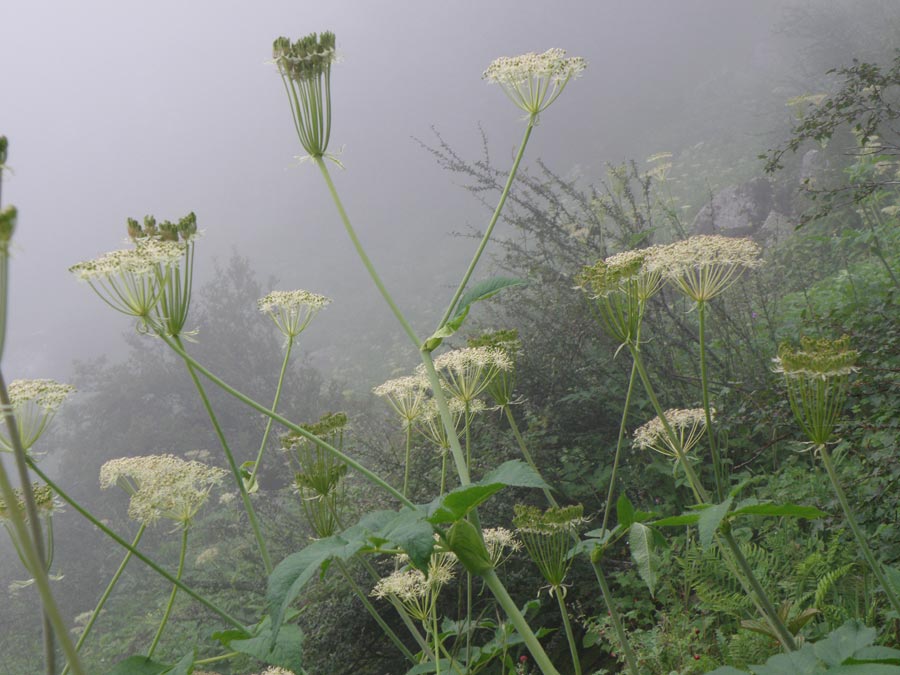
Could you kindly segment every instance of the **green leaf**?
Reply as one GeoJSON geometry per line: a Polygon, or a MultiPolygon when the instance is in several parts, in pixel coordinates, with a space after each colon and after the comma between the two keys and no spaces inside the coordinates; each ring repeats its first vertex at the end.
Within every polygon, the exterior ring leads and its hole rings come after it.
{"type": "Polygon", "coordinates": [[[617,501],[616,507],[617,511],[618,523],[624,528],[629,527],[635,520],[635,509],[625,493],[623,492],[617,501]]]}
{"type": "Polygon", "coordinates": [[[286,624],[281,626],[273,637],[270,620],[266,617],[257,636],[249,639],[231,641],[228,646],[234,650],[251,656],[270,665],[282,667],[297,673],[303,672],[302,659],[302,648],[303,636],[299,627],[293,624],[286,624]]]}
{"type": "Polygon", "coordinates": [[[117,663],[107,675],[159,675],[167,670],[170,666],[153,661],[145,656],[135,655],[117,663]]]}
{"type": "Polygon", "coordinates": [[[678,516],[673,516],[657,520],[652,523],[654,526],[659,527],[684,526],[693,525],[698,523],[700,515],[699,513],[686,513],[678,516]]]}
{"type": "Polygon", "coordinates": [[[724,666],[718,668],[706,674],[708,675],[748,675],[748,672],[746,671],[739,670],[730,666],[724,666]]]}
{"type": "Polygon", "coordinates": [[[816,657],[830,666],[836,666],[842,664],[856,652],[861,649],[872,645],[876,636],[876,629],[867,627],[857,620],[850,620],[839,628],[831,633],[826,639],[816,643],[814,647],[816,657]]]}
{"type": "Polygon", "coordinates": [[[506,288],[517,286],[526,285],[527,281],[520,279],[505,277],[495,277],[478,282],[462,295],[457,305],[454,314],[455,318],[467,312],[469,307],[474,303],[491,298],[498,293],[506,288]]]}
{"type": "Polygon", "coordinates": [[[278,626],[282,624],[285,611],[325,562],[335,557],[347,560],[369,544],[370,535],[380,530],[397,516],[397,512],[381,510],[369,513],[356,524],[343,532],[324,539],[317,540],[300,551],[288,556],[278,564],[269,577],[266,598],[272,625],[278,626]]]}
{"type": "Polygon", "coordinates": [[[479,481],[466,486],[457,488],[449,493],[432,501],[426,508],[428,521],[434,525],[455,522],[464,517],[469,512],[506,486],[544,488],[550,487],[528,464],[519,460],[512,460],[504,463],[486,475],[479,481]]]}
{"type": "Polygon", "coordinates": [[[857,650],[849,661],[851,663],[857,663],[861,662],[872,663],[879,663],[900,665],[900,650],[882,646],[870,646],[857,650]]]}
{"type": "MultiPolygon", "coordinates": [[[[437,672],[435,663],[432,661],[427,661],[427,662],[419,664],[406,671],[405,675],[423,675],[427,673],[432,673],[437,672]]],[[[451,672],[451,664],[448,659],[442,658],[440,661],[440,672],[451,672]]]]}
{"type": "Polygon", "coordinates": [[[384,540],[405,551],[409,556],[410,560],[414,566],[421,570],[426,571],[434,546],[434,529],[425,519],[425,510],[420,509],[405,509],[383,527],[376,535],[378,539],[384,540]]]}
{"type": "Polygon", "coordinates": [[[814,507],[796,505],[794,504],[785,504],[763,503],[736,508],[731,514],[731,516],[746,515],[754,515],[774,517],[792,517],[808,519],[817,519],[826,516],[828,514],[814,507]]]}
{"type": "Polygon", "coordinates": [[[708,548],[717,532],[722,521],[728,513],[734,498],[729,496],[722,504],[713,505],[705,509],[699,514],[698,527],[700,544],[704,548],[708,548]]]}
{"type": "Polygon", "coordinates": [[[188,653],[176,664],[169,669],[164,671],[165,675],[190,675],[194,662],[195,654],[195,650],[192,650],[188,653]]]}
{"type": "Polygon", "coordinates": [[[450,548],[469,573],[476,575],[482,575],[493,568],[490,555],[485,545],[481,534],[472,523],[466,520],[458,520],[450,529],[447,536],[447,540],[450,548]]]}
{"type": "Polygon", "coordinates": [[[651,528],[641,523],[632,523],[629,533],[629,543],[632,557],[636,564],[639,574],[646,584],[652,596],[654,592],[657,579],[658,562],[653,550],[654,540],[651,528]]]}

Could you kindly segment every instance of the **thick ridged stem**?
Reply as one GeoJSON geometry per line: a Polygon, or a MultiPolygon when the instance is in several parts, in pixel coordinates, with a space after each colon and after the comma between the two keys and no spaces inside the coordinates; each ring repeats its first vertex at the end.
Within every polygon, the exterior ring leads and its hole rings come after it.
{"type": "MultiPolygon", "coordinates": [[[[293,345],[295,339],[293,335],[289,335],[285,350],[285,354],[278,380],[274,400],[271,409],[276,412],[279,401],[285,375],[293,345]]],[[[248,483],[251,487],[254,485],[258,475],[262,459],[270,433],[273,422],[272,418],[268,418],[264,432],[251,475],[248,483]]]]}
{"type": "MultiPolygon", "coordinates": [[[[94,624],[98,618],[105,604],[126,567],[132,556],[131,551],[127,551],[115,573],[102,594],[91,614],[90,618],[84,628],[75,646],[76,651],[80,650],[87,638],[94,624]]],[[[139,528],[137,533],[131,544],[132,547],[137,547],[146,528],[146,524],[142,523],[139,528]]],[[[60,675],[67,675],[71,666],[67,663],[60,675]]]]}
{"type": "Polygon", "coordinates": [[[900,616],[900,601],[894,588],[884,574],[882,566],[876,559],[867,543],[865,535],[860,528],[844,491],[840,484],[833,461],[825,445],[819,445],[818,449],[835,492],[842,507],[846,519],[855,537],[860,550],[882,587],[896,613],[900,616]]]}
{"type": "MultiPolygon", "coordinates": [[[[731,532],[725,529],[717,538],[718,542],[724,541],[733,558],[753,590],[767,620],[786,649],[793,652],[798,648],[793,636],[787,628],[740,549],[739,545],[731,532]]],[[[629,344],[629,346],[646,392],[668,436],[685,471],[698,503],[709,503],[709,496],[692,467],[688,458],[681,448],[677,436],[672,429],[656,396],[641,358],[640,350],[629,344]]]]}
{"type": "Polygon", "coordinates": [[[614,629],[617,635],[619,642],[622,647],[628,669],[631,675],[639,675],[636,658],[626,634],[617,609],[616,609],[612,595],[599,561],[596,562],[592,560],[592,565],[606,605],[610,614],[614,629]]]}
{"type": "MultiPolygon", "coordinates": [[[[262,559],[267,576],[272,572],[273,567],[251,502],[242,476],[226,438],[204,389],[191,362],[185,359],[187,369],[212,424],[216,435],[225,454],[236,485],[238,489],[262,559]]],[[[167,338],[167,343],[177,345],[179,354],[184,358],[185,352],[179,337],[174,336],[171,343],[167,338]]]]}
{"type": "Polygon", "coordinates": [[[531,655],[543,675],[561,675],[555,667],[549,657],[543,649],[537,637],[531,629],[526,619],[521,613],[497,576],[495,571],[492,569],[481,575],[489,588],[523,640],[531,655]]]}
{"type": "MultiPolygon", "coordinates": [[[[249,634],[253,631],[249,628],[180,581],[121,537],[115,533],[64,491],[35,464],[29,460],[29,467],[65,502],[112,540],[144,563],[164,579],[174,584],[181,590],[234,627],[249,634]]],[[[83,670],[75,671],[74,666],[72,670],[83,674],[83,670]]]]}
{"type": "MultiPolygon", "coordinates": [[[[158,645],[165,627],[171,614],[178,589],[178,585],[173,585],[173,587],[160,624],[149,648],[147,656],[150,659],[158,645]]],[[[175,578],[180,581],[183,573],[187,545],[188,529],[188,525],[183,525],[182,530],[181,547],[179,557],[179,561],[175,578]]]]}

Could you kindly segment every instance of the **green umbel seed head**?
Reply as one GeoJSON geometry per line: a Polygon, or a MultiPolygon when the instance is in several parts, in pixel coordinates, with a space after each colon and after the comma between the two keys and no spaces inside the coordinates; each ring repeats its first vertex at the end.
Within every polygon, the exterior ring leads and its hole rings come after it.
{"type": "Polygon", "coordinates": [[[784,375],[790,403],[797,422],[812,443],[819,445],[827,443],[832,435],[847,395],[847,384],[850,374],[857,369],[855,365],[859,353],[850,348],[849,337],[845,335],[835,340],[823,339],[801,338],[799,349],[787,344],[782,344],[774,361],[774,370],[784,375]]]}
{"type": "Polygon", "coordinates": [[[565,507],[552,507],[543,512],[533,506],[518,504],[514,506],[515,515],[513,521],[528,553],[539,569],[554,592],[561,588],[572,562],[568,552],[571,547],[573,535],[576,535],[581,525],[586,520],[583,516],[583,506],[579,504],[565,507]]]}

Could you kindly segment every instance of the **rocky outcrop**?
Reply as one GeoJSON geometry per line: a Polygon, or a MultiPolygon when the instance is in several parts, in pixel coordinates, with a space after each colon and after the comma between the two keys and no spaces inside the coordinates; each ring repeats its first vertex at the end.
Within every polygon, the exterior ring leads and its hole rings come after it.
{"type": "Polygon", "coordinates": [[[759,231],[768,218],[774,207],[774,191],[771,182],[764,178],[756,178],[738,185],[726,187],[718,193],[699,211],[692,224],[691,231],[695,234],[718,234],[728,236],[752,236],[759,231]]]}

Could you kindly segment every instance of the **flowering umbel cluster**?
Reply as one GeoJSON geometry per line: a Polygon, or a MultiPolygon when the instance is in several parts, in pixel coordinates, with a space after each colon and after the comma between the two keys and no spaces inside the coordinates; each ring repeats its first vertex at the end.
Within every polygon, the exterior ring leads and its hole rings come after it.
{"type": "MultiPolygon", "coordinates": [[[[17,429],[23,450],[27,450],[34,445],[62,404],[75,389],[71,385],[59,383],[49,379],[35,379],[33,380],[15,380],[10,383],[8,390],[11,410],[16,420],[17,429]]],[[[0,425],[0,451],[12,451],[12,441],[7,435],[7,425],[0,425]]]]}
{"type": "Polygon", "coordinates": [[[514,508],[515,515],[513,522],[529,555],[536,564],[550,586],[551,592],[558,592],[563,584],[573,560],[568,554],[573,542],[573,537],[585,521],[583,514],[583,506],[579,504],[565,507],[552,507],[543,512],[535,506],[517,504],[514,508]]]}
{"type": "Polygon", "coordinates": [[[428,385],[427,380],[418,374],[391,379],[373,389],[373,393],[377,396],[385,398],[401,419],[404,428],[409,428],[412,424],[423,412],[427,401],[428,385]]]}
{"type": "Polygon", "coordinates": [[[226,474],[224,470],[195,461],[187,461],[169,454],[120,458],[106,462],[100,469],[100,484],[103,489],[116,484],[131,496],[128,513],[132,519],[148,525],[153,524],[161,518],[169,519],[185,527],[189,526],[193,518],[206,501],[211,488],[219,483],[226,474]]]}
{"type": "Polygon", "coordinates": [[[661,288],[662,274],[649,263],[660,247],[648,248],[620,252],[583,268],[577,279],[578,288],[587,294],[595,303],[604,327],[611,336],[623,344],[634,344],[639,338],[640,327],[647,301],[661,288]]]}
{"type": "MultiPolygon", "coordinates": [[[[55,495],[49,486],[37,483],[33,483],[31,489],[35,504],[39,515],[48,515],[59,508],[59,503],[56,499],[55,495]]],[[[8,504],[0,497],[0,521],[7,521],[10,517],[10,511],[15,510],[22,515],[23,518],[27,518],[24,494],[19,487],[14,490],[16,501],[14,505],[8,504]]]]}
{"type": "MultiPolygon", "coordinates": [[[[634,433],[634,443],[636,447],[643,449],[651,449],[664,455],[678,459],[682,455],[688,453],[697,443],[706,429],[706,417],[703,407],[693,409],[670,409],[664,412],[665,419],[674,436],[670,435],[662,419],[658,416],[638,428],[634,433]]],[[[715,409],[710,411],[711,417],[715,416],[715,409]]]]}
{"type": "Polygon", "coordinates": [[[329,142],[331,126],[331,101],[330,80],[331,66],[336,58],[334,33],[326,31],[320,34],[312,33],[292,43],[287,37],[279,37],[273,43],[273,60],[280,73],[290,102],[293,120],[299,140],[310,157],[319,159],[325,155],[329,142]]]}
{"type": "Polygon", "coordinates": [[[273,291],[257,301],[258,309],[263,313],[269,316],[279,330],[289,339],[296,337],[304,330],[319,311],[331,303],[331,298],[304,290],[294,291],[273,291]]]}
{"type": "Polygon", "coordinates": [[[452,581],[455,575],[456,556],[448,551],[436,548],[429,561],[426,574],[419,570],[412,568],[400,569],[379,580],[371,591],[372,597],[383,598],[395,597],[404,607],[408,613],[426,626],[426,631],[430,630],[428,624],[435,610],[438,597],[442,588],[452,581]]]}
{"type": "Polygon", "coordinates": [[[849,336],[845,336],[833,340],[825,339],[801,338],[799,349],[787,344],[781,345],[774,360],[774,371],[784,375],[791,407],[797,421],[811,442],[817,445],[823,445],[829,441],[846,399],[848,378],[856,369],[857,352],[850,348],[849,336]]]}
{"type": "Polygon", "coordinates": [[[738,280],[745,270],[757,268],[763,264],[760,247],[752,239],[728,237],[719,235],[697,235],[656,249],[648,261],[649,269],[659,272],[669,282],[694,302],[704,302],[712,299],[725,291],[738,280]]]}
{"type": "Polygon", "coordinates": [[[489,332],[467,340],[467,347],[486,347],[499,350],[505,354],[511,365],[508,370],[500,370],[487,386],[485,390],[498,406],[510,405],[513,401],[513,396],[516,384],[516,372],[515,367],[518,354],[522,351],[522,344],[516,329],[508,329],[489,332]]]}
{"type": "Polygon", "coordinates": [[[434,360],[434,366],[441,376],[442,384],[449,394],[469,406],[490,384],[493,379],[501,372],[512,371],[513,363],[505,351],[494,347],[467,347],[443,353],[434,360]]]}
{"type": "Polygon", "coordinates": [[[117,311],[140,319],[139,329],[145,330],[150,323],[169,336],[180,336],[186,321],[191,299],[194,247],[198,233],[195,213],[190,213],[176,223],[168,221],[158,223],[154,217],[146,216],[141,223],[132,218],[127,218],[127,229],[133,248],[113,251],[93,260],[78,263],[68,269],[80,279],[88,283],[104,302],[117,311]]]}
{"type": "Polygon", "coordinates": [[[533,118],[543,111],[556,100],[570,80],[578,77],[587,67],[585,59],[578,57],[567,57],[564,49],[552,48],[540,54],[532,52],[514,57],[502,57],[493,61],[483,73],[483,79],[489,82],[498,84],[514,104],[533,118]]]}

